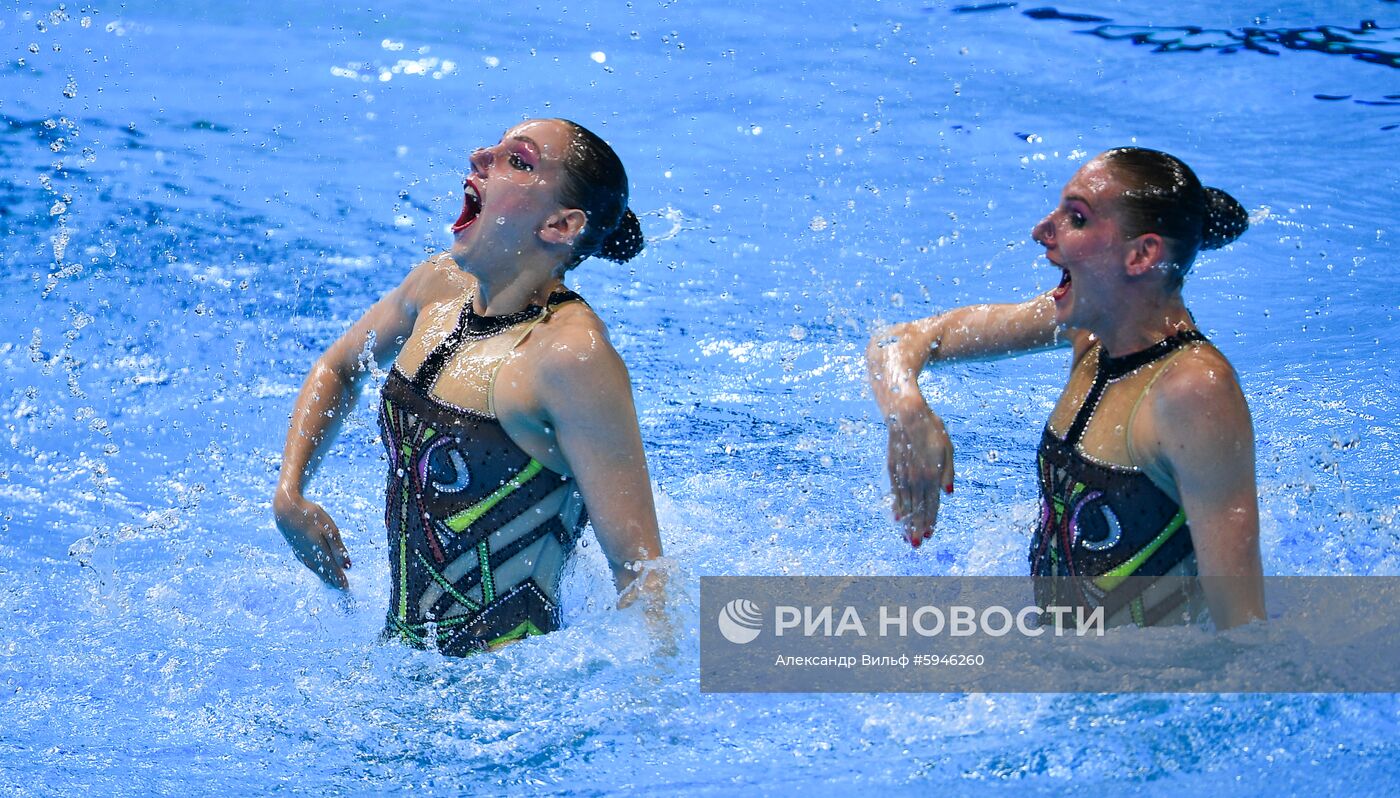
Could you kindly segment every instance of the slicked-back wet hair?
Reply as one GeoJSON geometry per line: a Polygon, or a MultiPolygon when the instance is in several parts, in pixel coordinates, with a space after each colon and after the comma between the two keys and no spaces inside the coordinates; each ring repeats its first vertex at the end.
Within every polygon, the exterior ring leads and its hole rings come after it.
{"type": "Polygon", "coordinates": [[[1148,233],[1157,233],[1167,242],[1169,259],[1174,267],[1172,275],[1175,285],[1179,286],[1190,269],[1199,251],[1220,248],[1238,238],[1248,227],[1248,214],[1237,200],[1220,189],[1204,186],[1192,170],[1175,156],[1155,150],[1135,147],[1124,147],[1106,151],[1100,157],[1126,186],[1120,200],[1120,223],[1129,238],[1148,233]]]}
{"type": "Polygon", "coordinates": [[[636,256],[643,248],[645,243],[639,220],[628,207],[629,192],[627,175],[620,159],[612,148],[596,134],[571,120],[560,119],[570,130],[571,140],[563,162],[564,175],[559,194],[563,205],[582,210],[588,218],[584,229],[575,241],[572,267],[588,257],[595,255],[618,262],[625,262],[636,256]]]}

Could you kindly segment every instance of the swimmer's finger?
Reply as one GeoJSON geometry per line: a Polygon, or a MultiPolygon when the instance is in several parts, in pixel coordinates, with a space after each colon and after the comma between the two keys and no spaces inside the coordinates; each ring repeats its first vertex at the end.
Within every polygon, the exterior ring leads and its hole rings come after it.
{"type": "Polygon", "coordinates": [[[328,544],[323,542],[321,546],[315,552],[315,564],[312,569],[330,586],[343,590],[348,589],[348,580],[333,554],[328,549],[328,544]]]}
{"type": "Polygon", "coordinates": [[[909,454],[909,477],[907,487],[908,515],[906,519],[906,533],[911,544],[917,549],[929,536],[930,511],[936,512],[936,496],[931,504],[929,487],[936,479],[927,461],[927,453],[922,451],[914,452],[911,447],[909,454]]]}
{"type": "Polygon", "coordinates": [[[926,464],[916,461],[911,463],[909,482],[907,488],[909,499],[909,511],[904,520],[906,538],[913,547],[918,548],[928,536],[929,493],[930,475],[926,464]]]}
{"type": "Polygon", "coordinates": [[[916,548],[922,541],[921,536],[917,529],[920,510],[916,503],[911,503],[900,517],[901,528],[902,534],[907,543],[916,548]]]}
{"type": "Polygon", "coordinates": [[[336,586],[343,590],[348,588],[348,579],[343,570],[351,567],[348,552],[342,541],[338,530],[332,524],[323,541],[322,546],[328,564],[335,577],[336,586]]]}
{"type": "Polygon", "coordinates": [[[901,520],[902,532],[904,538],[912,547],[917,549],[923,541],[923,537],[920,526],[920,520],[922,516],[922,506],[915,501],[901,520]]]}
{"type": "Polygon", "coordinates": [[[895,489],[896,500],[895,505],[896,518],[901,521],[906,521],[914,510],[914,499],[910,466],[907,460],[902,457],[900,462],[899,475],[895,489]]]}
{"type": "Polygon", "coordinates": [[[314,513],[316,530],[316,572],[330,585],[343,590],[348,588],[348,582],[343,569],[349,561],[336,524],[329,514],[322,508],[317,506],[314,513]]]}
{"type": "Polygon", "coordinates": [[[912,545],[917,546],[921,541],[922,536],[917,533],[925,502],[924,484],[926,480],[925,467],[914,456],[912,452],[906,450],[904,462],[904,474],[901,487],[902,499],[902,511],[900,519],[904,524],[906,537],[912,545]]]}
{"type": "Polygon", "coordinates": [[[296,547],[297,555],[304,565],[319,577],[329,586],[346,590],[348,583],[331,550],[331,545],[324,530],[314,530],[309,539],[305,540],[304,545],[296,547]]]}
{"type": "Polygon", "coordinates": [[[938,513],[940,501],[936,480],[927,479],[922,482],[921,510],[917,517],[917,525],[916,532],[922,540],[931,538],[938,513]]]}
{"type": "Polygon", "coordinates": [[[328,554],[344,569],[349,569],[351,565],[348,550],[344,545],[337,527],[332,522],[326,536],[328,554]]]}

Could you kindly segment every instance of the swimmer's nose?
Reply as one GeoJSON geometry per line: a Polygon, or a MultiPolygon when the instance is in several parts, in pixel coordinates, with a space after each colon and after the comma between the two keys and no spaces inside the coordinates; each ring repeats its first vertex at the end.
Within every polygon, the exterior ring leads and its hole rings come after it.
{"type": "Polygon", "coordinates": [[[1054,243],[1054,228],[1051,222],[1051,216],[1047,215],[1034,226],[1031,233],[1033,240],[1042,245],[1048,247],[1054,243]]]}
{"type": "Polygon", "coordinates": [[[478,172],[484,172],[494,160],[494,156],[491,148],[478,148],[471,153],[469,160],[474,170],[478,172]]]}

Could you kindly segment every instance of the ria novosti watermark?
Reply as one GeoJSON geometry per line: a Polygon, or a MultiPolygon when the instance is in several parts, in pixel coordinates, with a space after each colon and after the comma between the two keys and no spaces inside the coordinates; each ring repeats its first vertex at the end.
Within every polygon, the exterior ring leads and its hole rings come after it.
{"type": "MultiPolygon", "coordinates": [[[[915,607],[879,605],[873,622],[862,615],[861,608],[850,605],[841,606],[781,605],[773,606],[771,616],[771,634],[775,637],[798,635],[805,637],[870,637],[974,637],[980,635],[999,637],[1014,633],[1027,637],[1038,637],[1048,633],[1054,635],[1103,636],[1106,629],[1106,611],[1104,607],[1039,606],[1031,605],[1014,608],[997,605],[982,607],[955,605],[944,607],[926,604],[915,607]]],[[[756,639],[764,629],[765,613],[757,604],[747,599],[734,599],[724,605],[717,617],[717,627],[724,638],[734,644],[745,645],[756,639]]]]}
{"type": "Polygon", "coordinates": [[[1270,620],[1219,633],[1198,612],[1204,605],[1200,582],[1194,578],[1146,579],[1117,595],[1172,596],[1171,610],[1155,617],[1179,625],[1148,628],[1114,625],[1132,614],[1108,601],[1062,605],[1035,600],[1043,597],[1085,596],[1082,587],[1014,577],[706,577],[702,579],[701,688],[710,692],[905,692],[928,691],[1026,692],[1341,692],[1400,691],[1400,624],[1392,610],[1400,600],[1400,577],[1278,577],[1266,581],[1270,620]]]}

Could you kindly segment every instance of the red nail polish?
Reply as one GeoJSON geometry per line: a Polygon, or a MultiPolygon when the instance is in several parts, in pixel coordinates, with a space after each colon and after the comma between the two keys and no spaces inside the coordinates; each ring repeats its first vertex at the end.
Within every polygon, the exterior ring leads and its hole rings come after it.
{"type": "Polygon", "coordinates": [[[922,538],[916,537],[911,541],[911,546],[915,549],[919,548],[922,542],[922,538]]]}
{"type": "Polygon", "coordinates": [[[950,485],[945,486],[945,494],[952,494],[954,489],[952,484],[948,484],[950,485]]]}

